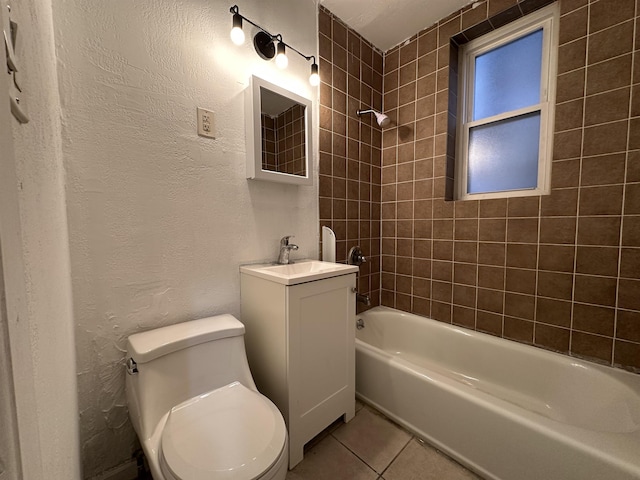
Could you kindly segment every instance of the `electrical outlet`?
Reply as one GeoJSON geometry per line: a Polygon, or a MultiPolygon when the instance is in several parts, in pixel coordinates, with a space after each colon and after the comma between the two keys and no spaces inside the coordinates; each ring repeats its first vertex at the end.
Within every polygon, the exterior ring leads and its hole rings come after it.
{"type": "Polygon", "coordinates": [[[214,129],[214,113],[211,111],[203,108],[197,107],[197,130],[198,135],[211,138],[215,138],[214,129]]]}

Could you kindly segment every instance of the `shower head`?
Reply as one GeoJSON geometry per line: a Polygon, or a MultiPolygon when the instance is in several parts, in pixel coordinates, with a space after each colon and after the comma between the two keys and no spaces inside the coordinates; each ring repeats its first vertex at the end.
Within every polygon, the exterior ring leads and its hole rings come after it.
{"type": "Polygon", "coordinates": [[[372,113],[375,115],[377,122],[381,127],[385,127],[389,125],[391,122],[390,118],[386,115],[382,113],[376,111],[372,109],[368,109],[370,110],[359,110],[355,113],[359,116],[366,113],[372,113]]]}

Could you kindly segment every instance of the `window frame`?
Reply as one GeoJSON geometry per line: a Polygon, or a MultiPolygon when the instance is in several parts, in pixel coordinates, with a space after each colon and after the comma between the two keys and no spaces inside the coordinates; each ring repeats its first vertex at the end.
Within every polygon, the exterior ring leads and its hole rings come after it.
{"type": "Polygon", "coordinates": [[[558,45],[559,10],[557,2],[486,34],[463,45],[459,57],[459,89],[460,95],[457,121],[458,143],[455,168],[455,200],[469,200],[531,196],[550,194],[554,127],[558,45]],[[540,111],[540,132],[538,158],[538,172],[537,187],[532,189],[521,189],[479,193],[468,193],[468,160],[470,128],[480,126],[540,111]],[[540,29],[543,30],[541,69],[540,103],[479,120],[473,121],[475,62],[476,57],[496,48],[523,37],[540,29]]]}

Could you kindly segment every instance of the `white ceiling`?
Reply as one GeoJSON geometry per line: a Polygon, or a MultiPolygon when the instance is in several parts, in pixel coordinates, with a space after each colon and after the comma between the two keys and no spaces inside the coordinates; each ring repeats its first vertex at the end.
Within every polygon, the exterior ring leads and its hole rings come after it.
{"type": "Polygon", "coordinates": [[[384,52],[395,46],[464,6],[472,2],[472,0],[320,0],[320,3],[362,36],[384,52]]]}

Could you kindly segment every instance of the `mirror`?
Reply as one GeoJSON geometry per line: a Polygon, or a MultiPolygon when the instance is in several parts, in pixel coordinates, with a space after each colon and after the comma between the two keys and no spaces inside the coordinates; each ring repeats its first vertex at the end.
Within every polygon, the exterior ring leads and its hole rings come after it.
{"type": "Polygon", "coordinates": [[[312,185],[312,164],[311,131],[312,105],[311,101],[256,76],[252,76],[246,99],[247,178],[265,180],[302,185],[312,185]]]}

